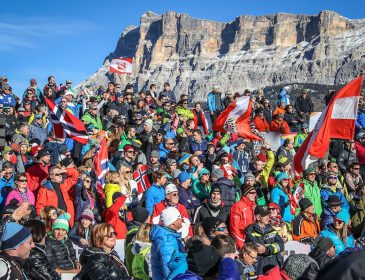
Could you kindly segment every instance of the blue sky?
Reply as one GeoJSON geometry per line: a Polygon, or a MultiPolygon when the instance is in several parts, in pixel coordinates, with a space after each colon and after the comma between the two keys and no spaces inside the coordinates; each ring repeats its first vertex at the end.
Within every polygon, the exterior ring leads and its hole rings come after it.
{"type": "Polygon", "coordinates": [[[316,14],[323,10],[333,10],[349,18],[365,18],[365,0],[352,1],[332,0],[258,0],[252,1],[240,0],[212,0],[208,1],[190,0],[159,0],[111,1],[78,0],[48,1],[43,0],[31,1],[13,0],[15,1],[3,1],[0,13],[0,76],[6,75],[15,93],[20,95],[28,85],[31,78],[36,78],[39,85],[43,87],[49,75],[54,75],[58,83],[71,79],[76,85],[97,70],[102,64],[105,57],[114,50],[118,39],[124,28],[131,24],[138,25],[140,16],[148,10],[161,14],[170,10],[189,14],[194,17],[227,22],[242,14],[261,15],[280,12],[310,14],[316,14]]]}

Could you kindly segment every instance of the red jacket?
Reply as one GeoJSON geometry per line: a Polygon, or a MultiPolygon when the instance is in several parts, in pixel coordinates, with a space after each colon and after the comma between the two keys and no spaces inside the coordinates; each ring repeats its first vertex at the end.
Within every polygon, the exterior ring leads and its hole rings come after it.
{"type": "MultiPolygon", "coordinates": [[[[67,211],[71,215],[70,224],[71,228],[74,223],[74,218],[75,214],[73,198],[74,196],[73,190],[73,186],[75,185],[78,180],[79,174],[78,170],[75,168],[67,168],[67,178],[60,184],[60,188],[63,198],[65,202],[67,211]]],[[[47,206],[53,206],[58,208],[58,200],[57,195],[50,181],[45,181],[39,190],[35,206],[36,206],[36,211],[38,215],[42,209],[43,209],[47,206]]]]}
{"type": "Polygon", "coordinates": [[[209,134],[206,120],[204,113],[202,110],[199,112],[198,112],[194,109],[193,108],[194,120],[194,129],[197,129],[198,122],[198,118],[197,114],[200,114],[203,124],[204,129],[204,133],[207,135],[209,134]]]}
{"type": "Polygon", "coordinates": [[[43,163],[36,162],[29,167],[26,172],[27,180],[27,185],[30,191],[32,191],[35,196],[36,197],[37,197],[39,189],[44,181],[48,178],[49,174],[49,170],[50,164],[46,165],[41,164],[43,163]]]}
{"type": "Polygon", "coordinates": [[[269,129],[269,125],[266,120],[265,117],[261,118],[259,116],[255,116],[254,121],[256,127],[258,131],[263,132],[267,132],[269,129]]]}
{"type": "Polygon", "coordinates": [[[270,124],[270,131],[279,133],[284,134],[290,133],[290,129],[286,121],[284,120],[280,123],[279,123],[275,120],[273,120],[270,124]]]}
{"type": "Polygon", "coordinates": [[[358,159],[358,162],[363,165],[364,163],[365,165],[365,145],[362,144],[358,141],[355,142],[356,155],[358,159]]]}
{"type": "Polygon", "coordinates": [[[126,196],[120,196],[122,197],[118,197],[112,206],[111,206],[104,211],[103,216],[106,222],[114,227],[115,230],[117,234],[116,238],[119,239],[125,239],[127,234],[127,230],[126,225],[120,218],[119,215],[119,211],[125,203],[126,199],[126,196]]]}
{"type": "MultiPolygon", "coordinates": [[[[163,210],[166,209],[167,205],[165,201],[163,200],[155,205],[153,211],[151,218],[151,223],[154,224],[160,224],[160,216],[163,210]]],[[[183,219],[184,223],[188,223],[190,226],[190,221],[189,216],[187,212],[187,210],[185,206],[179,203],[178,203],[176,208],[180,213],[183,219]]],[[[193,232],[191,225],[189,228],[189,236],[193,236],[194,235],[193,232]]]]}
{"type": "Polygon", "coordinates": [[[235,203],[232,207],[230,213],[230,231],[231,235],[236,241],[236,245],[239,250],[243,247],[245,239],[245,230],[247,227],[255,222],[255,218],[254,211],[256,203],[248,200],[245,196],[242,196],[241,200],[235,203]]]}

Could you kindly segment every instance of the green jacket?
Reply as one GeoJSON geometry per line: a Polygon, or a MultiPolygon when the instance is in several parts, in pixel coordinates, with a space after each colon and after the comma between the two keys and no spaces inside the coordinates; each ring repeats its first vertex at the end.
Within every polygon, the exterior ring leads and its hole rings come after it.
{"type": "Polygon", "coordinates": [[[299,148],[306,139],[308,135],[309,134],[304,133],[300,132],[302,133],[299,133],[295,136],[294,141],[294,146],[295,148],[299,148]]]}
{"type": "Polygon", "coordinates": [[[360,197],[362,198],[353,199],[351,203],[357,210],[357,211],[351,219],[352,229],[352,231],[355,237],[361,236],[361,234],[364,228],[365,222],[365,196],[360,197]]]}
{"type": "Polygon", "coordinates": [[[178,106],[176,111],[179,116],[180,117],[184,117],[188,119],[192,119],[194,118],[194,114],[193,113],[189,108],[185,108],[182,106],[178,106]]]}
{"type": "Polygon", "coordinates": [[[121,151],[123,150],[124,146],[129,145],[133,144],[132,143],[135,139],[136,138],[130,139],[128,138],[125,132],[124,132],[121,137],[120,144],[119,142],[118,150],[121,151]]]}
{"type": "Polygon", "coordinates": [[[304,193],[304,198],[308,198],[313,204],[315,209],[315,213],[320,217],[322,212],[322,205],[321,198],[320,189],[317,182],[315,181],[313,185],[307,180],[305,179],[301,179],[296,183],[295,188],[300,184],[303,183],[305,192],[304,193]]]}
{"type": "Polygon", "coordinates": [[[196,197],[202,201],[209,198],[210,196],[210,192],[211,186],[209,182],[208,187],[204,185],[197,179],[195,179],[192,185],[191,190],[195,197],[196,197]]]}
{"type": "Polygon", "coordinates": [[[97,115],[94,117],[88,112],[86,112],[82,118],[81,120],[82,120],[87,128],[89,125],[93,125],[95,129],[103,130],[102,122],[100,117],[101,116],[97,115]]]}

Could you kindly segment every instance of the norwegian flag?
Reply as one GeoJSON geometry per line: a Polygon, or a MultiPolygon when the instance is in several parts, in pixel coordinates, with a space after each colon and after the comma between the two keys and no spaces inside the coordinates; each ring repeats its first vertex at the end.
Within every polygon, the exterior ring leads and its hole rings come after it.
{"type": "Polygon", "coordinates": [[[114,59],[113,59],[110,64],[110,66],[109,71],[114,73],[121,74],[128,74],[132,73],[133,59],[132,57],[128,58],[120,58],[122,57],[114,59]]]}
{"type": "Polygon", "coordinates": [[[138,192],[140,194],[141,194],[148,189],[151,185],[151,182],[150,184],[147,174],[146,167],[147,166],[143,165],[133,173],[133,177],[136,182],[137,182],[138,192]]]}
{"type": "Polygon", "coordinates": [[[68,137],[78,142],[83,144],[87,144],[88,140],[88,136],[84,125],[82,121],[76,117],[69,111],[65,110],[58,106],[51,100],[45,97],[46,103],[50,110],[51,121],[54,129],[54,133],[56,137],[61,138],[66,138],[68,137]]]}
{"type": "Polygon", "coordinates": [[[95,172],[97,179],[98,182],[100,182],[102,187],[104,187],[105,183],[105,178],[104,180],[105,174],[109,171],[108,162],[108,155],[106,138],[104,138],[101,143],[99,147],[95,149],[95,153],[94,164],[95,172]]]}

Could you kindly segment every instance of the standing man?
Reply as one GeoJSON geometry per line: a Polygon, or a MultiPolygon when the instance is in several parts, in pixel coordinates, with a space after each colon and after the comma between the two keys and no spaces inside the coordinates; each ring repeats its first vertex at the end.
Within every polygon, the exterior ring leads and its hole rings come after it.
{"type": "Polygon", "coordinates": [[[302,122],[307,123],[309,123],[310,118],[310,114],[314,111],[314,107],[312,101],[309,96],[310,90],[308,89],[303,89],[301,96],[298,97],[295,104],[295,108],[299,117],[302,119],[302,122]]]}
{"type": "Polygon", "coordinates": [[[163,86],[163,89],[159,94],[158,98],[160,101],[163,96],[164,96],[168,97],[171,102],[176,103],[176,97],[173,91],[172,92],[170,88],[170,84],[169,82],[165,82],[163,86]]]}
{"type": "Polygon", "coordinates": [[[209,111],[210,111],[210,115],[213,123],[215,119],[216,119],[223,110],[224,109],[224,105],[222,100],[221,98],[221,94],[219,90],[219,86],[215,85],[213,88],[212,92],[209,93],[208,96],[207,102],[209,111]]]}

